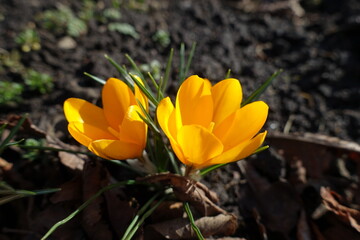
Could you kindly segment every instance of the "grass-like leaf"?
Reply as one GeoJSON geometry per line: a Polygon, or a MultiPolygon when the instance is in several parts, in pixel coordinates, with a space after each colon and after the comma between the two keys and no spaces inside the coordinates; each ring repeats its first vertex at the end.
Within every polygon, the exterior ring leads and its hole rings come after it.
{"type": "Polygon", "coordinates": [[[84,71],[84,75],[88,76],[89,77],[95,81],[103,85],[107,82],[106,81],[89,73],[85,72],[84,71]]]}
{"type": "Polygon", "coordinates": [[[140,83],[138,79],[136,79],[136,77],[134,75],[130,74],[130,75],[132,79],[135,83],[140,89],[147,97],[149,99],[150,103],[152,103],[154,106],[155,107],[157,106],[159,102],[158,101],[153,95],[147,87],[140,83]]]}
{"type": "Polygon", "coordinates": [[[21,118],[15,126],[15,127],[12,128],[9,134],[0,144],[0,156],[4,150],[8,145],[11,140],[15,135],[18,131],[24,122],[27,117],[27,115],[26,114],[21,117],[21,118]]]}
{"type": "Polygon", "coordinates": [[[188,216],[190,223],[190,224],[192,228],[196,234],[199,240],[205,240],[205,239],[202,235],[202,234],[200,230],[195,223],[194,217],[193,216],[189,205],[188,202],[184,202],[184,208],[188,216]]]}
{"type": "Polygon", "coordinates": [[[172,69],[173,56],[173,52],[174,52],[173,48],[171,48],[167,62],[167,64],[165,70],[165,75],[160,84],[160,89],[162,94],[165,95],[165,93],[168,83],[170,77],[171,67],[172,69]]]}
{"type": "Polygon", "coordinates": [[[129,74],[126,69],[115,62],[110,56],[106,55],[105,56],[105,57],[118,71],[123,77],[125,79],[122,79],[130,88],[133,92],[134,88],[134,82],[129,74]]]}
{"type": "Polygon", "coordinates": [[[277,77],[283,72],[282,68],[274,73],[257,89],[244,101],[243,101],[241,105],[242,107],[258,99],[262,93],[263,93],[276,77],[277,77]]]}
{"type": "Polygon", "coordinates": [[[153,203],[156,198],[157,196],[158,198],[158,194],[157,194],[149,200],[139,211],[137,215],[136,215],[134,219],[129,226],[126,232],[122,238],[121,240],[131,240],[133,236],[134,236],[138,229],[143,223],[156,209],[166,198],[166,196],[162,197],[157,203],[148,210],[147,210],[151,203],[153,203]],[[135,219],[136,217],[136,221],[134,221],[135,219]],[[141,217],[141,218],[138,217],[142,216],[141,217]],[[131,230],[130,228],[131,225],[131,230]]]}
{"type": "Polygon", "coordinates": [[[126,185],[131,185],[136,183],[136,181],[132,180],[126,180],[128,181],[124,181],[112,184],[105,187],[101,189],[95,194],[92,196],[78,208],[68,216],[64,219],[60,221],[53,225],[50,229],[41,239],[42,240],[44,240],[48,238],[56,229],[64,224],[65,224],[72,219],[85,208],[94,200],[106,191],[110,190],[114,188],[126,185]]]}
{"type": "Polygon", "coordinates": [[[196,42],[194,42],[191,47],[191,48],[188,59],[187,58],[186,66],[184,70],[184,79],[182,81],[184,80],[187,75],[192,62],[193,57],[195,52],[196,46],[196,42]]]}

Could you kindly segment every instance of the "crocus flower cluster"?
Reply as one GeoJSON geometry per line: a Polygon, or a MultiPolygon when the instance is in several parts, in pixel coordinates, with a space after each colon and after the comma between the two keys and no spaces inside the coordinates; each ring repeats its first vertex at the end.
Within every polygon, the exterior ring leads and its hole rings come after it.
{"type": "MultiPolygon", "coordinates": [[[[239,81],[233,78],[225,79],[212,86],[209,80],[194,75],[185,80],[177,93],[175,107],[168,96],[161,100],[156,110],[157,121],[170,142],[172,149],[181,162],[192,169],[201,169],[208,166],[236,161],[244,158],[250,155],[261,146],[266,136],[266,132],[258,133],[265,123],[268,112],[268,105],[260,100],[241,107],[242,97],[242,89],[239,81]]],[[[65,115],[69,123],[68,128],[71,135],[80,143],[88,147],[90,151],[101,157],[108,159],[120,159],[137,158],[141,156],[146,145],[147,131],[147,126],[140,116],[141,112],[140,103],[148,110],[148,100],[138,87],[134,86],[134,92],[123,82],[112,77],[106,83],[102,91],[103,108],[98,107],[84,100],[73,98],[66,100],[64,106],[65,115]]]]}

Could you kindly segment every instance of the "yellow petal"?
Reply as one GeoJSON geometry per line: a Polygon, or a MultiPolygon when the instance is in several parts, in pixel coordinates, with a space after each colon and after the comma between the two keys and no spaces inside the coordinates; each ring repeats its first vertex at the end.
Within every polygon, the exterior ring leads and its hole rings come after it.
{"type": "Polygon", "coordinates": [[[119,131],[119,127],[130,105],[136,105],[136,103],[134,95],[130,88],[123,82],[115,78],[109,78],[105,84],[102,91],[102,98],[104,113],[106,118],[109,123],[109,125],[117,131],[119,131]]]}
{"type": "Polygon", "coordinates": [[[115,139],[117,138],[103,128],[99,128],[95,126],[86,123],[76,122],[70,122],[68,126],[68,129],[70,133],[75,139],[76,140],[83,145],[88,146],[92,141],[100,139],[115,139]]]}
{"type": "Polygon", "coordinates": [[[107,129],[105,128],[109,125],[108,124],[104,116],[103,110],[95,105],[88,102],[82,99],[74,98],[68,98],[64,103],[64,110],[65,116],[68,122],[80,122],[84,123],[84,122],[90,125],[96,126],[99,128],[107,129]]]}
{"type": "Polygon", "coordinates": [[[210,159],[215,157],[222,153],[223,149],[222,143],[210,132],[205,128],[199,125],[187,125],[180,128],[178,134],[177,141],[182,151],[184,159],[181,159],[179,155],[178,158],[184,163],[190,163],[196,168],[209,160],[210,159]]]}
{"type": "Polygon", "coordinates": [[[121,125],[119,136],[119,140],[134,143],[145,148],[146,143],[147,131],[147,126],[145,122],[140,118],[139,113],[141,114],[142,111],[139,106],[135,105],[133,105],[129,107],[121,125]]]}
{"type": "Polygon", "coordinates": [[[99,156],[108,159],[114,159],[121,160],[131,158],[136,158],[142,155],[143,148],[138,145],[132,143],[124,142],[117,140],[98,140],[90,143],[88,147],[90,151],[99,156]]]}
{"type": "MultiPolygon", "coordinates": [[[[248,141],[246,141],[225,152],[209,161],[207,166],[213,165],[216,164],[220,164],[227,163],[240,160],[245,158],[249,156],[255,152],[262,144],[263,143],[267,133],[266,131],[264,132],[259,134],[252,139],[248,141]]],[[[201,166],[204,167],[206,166],[201,166]]]]}
{"type": "Polygon", "coordinates": [[[244,141],[249,140],[254,137],[256,133],[258,133],[263,126],[266,120],[268,113],[268,108],[267,104],[261,101],[257,101],[249,104],[239,109],[229,116],[221,123],[215,127],[213,132],[220,140],[224,145],[224,152],[231,148],[239,144],[244,141]]]}
{"type": "MultiPolygon", "coordinates": [[[[138,100],[146,110],[148,110],[148,106],[149,106],[147,97],[146,96],[136,84],[135,83],[134,88],[135,98],[138,99],[138,100]]],[[[144,86],[143,82],[142,82],[141,78],[135,75],[134,77],[144,86]]]]}
{"type": "Polygon", "coordinates": [[[157,120],[161,128],[169,139],[175,141],[177,133],[176,121],[174,107],[169,97],[165,97],[167,98],[162,99],[158,105],[156,112],[157,116],[157,120]]]}
{"type": "Polygon", "coordinates": [[[237,79],[229,78],[231,79],[226,79],[221,81],[214,85],[211,90],[214,103],[214,112],[213,121],[216,123],[220,123],[228,116],[235,111],[240,108],[240,106],[242,99],[242,89],[240,83],[237,79]]]}
{"type": "Polygon", "coordinates": [[[211,95],[211,85],[209,81],[201,78],[196,75],[194,75],[185,80],[179,89],[176,100],[176,116],[177,120],[183,125],[187,125],[196,124],[201,125],[207,128],[212,121],[213,113],[213,101],[211,95]]]}

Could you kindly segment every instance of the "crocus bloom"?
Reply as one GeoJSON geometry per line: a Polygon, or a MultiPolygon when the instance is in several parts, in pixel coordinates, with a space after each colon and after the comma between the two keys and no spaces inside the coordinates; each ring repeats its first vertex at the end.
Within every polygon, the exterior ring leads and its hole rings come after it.
{"type": "Polygon", "coordinates": [[[181,86],[177,94],[175,108],[169,97],[163,99],[159,104],[157,110],[157,118],[160,126],[168,138],[173,150],[181,162],[193,169],[200,169],[212,165],[233,162],[244,158],[252,154],[263,143],[267,131],[257,134],[263,126],[266,120],[268,113],[268,108],[267,104],[261,101],[253,102],[242,107],[240,107],[242,99],[242,90],[239,80],[231,78],[223,80],[212,86],[208,80],[194,75],[185,80],[181,86]]]}
{"type": "Polygon", "coordinates": [[[136,158],[141,156],[146,144],[147,130],[147,126],[139,116],[142,111],[136,100],[137,100],[148,110],[148,100],[137,86],[134,87],[134,94],[131,90],[124,82],[114,78],[109,78],[102,89],[102,97],[103,109],[82,99],[74,98],[67,99],[64,104],[64,108],[65,116],[69,123],[68,128],[71,135],[80,143],[85,146],[96,155],[106,159],[121,159],[136,158]]]}

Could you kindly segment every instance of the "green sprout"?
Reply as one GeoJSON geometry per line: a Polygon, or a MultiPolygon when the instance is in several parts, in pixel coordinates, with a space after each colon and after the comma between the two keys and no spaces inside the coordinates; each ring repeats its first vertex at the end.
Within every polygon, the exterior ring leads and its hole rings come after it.
{"type": "Polygon", "coordinates": [[[40,38],[36,30],[29,28],[28,28],[23,31],[15,38],[15,42],[20,45],[23,52],[27,52],[40,50],[41,49],[40,38]]]}
{"type": "Polygon", "coordinates": [[[108,8],[103,11],[103,15],[106,19],[111,20],[119,20],[121,18],[121,14],[119,10],[115,8],[108,8]]]}
{"type": "Polygon", "coordinates": [[[59,5],[57,10],[48,10],[41,14],[39,18],[43,27],[48,30],[52,31],[57,34],[63,34],[65,33],[73,37],[78,37],[83,34],[87,33],[87,25],[85,21],[77,17],[73,11],[68,7],[63,5],[59,5]]]}
{"type": "Polygon", "coordinates": [[[21,96],[24,90],[24,86],[18,83],[7,81],[0,81],[0,105],[4,105],[13,102],[18,102],[21,100],[21,96]]]}
{"type": "Polygon", "coordinates": [[[163,47],[165,48],[166,47],[169,45],[171,40],[170,41],[170,36],[168,32],[164,30],[158,30],[152,37],[153,41],[154,41],[159,44],[163,47]]]}
{"type": "Polygon", "coordinates": [[[161,75],[161,63],[157,60],[153,60],[148,64],[143,64],[139,66],[140,70],[144,73],[146,74],[149,73],[155,78],[153,79],[160,79],[161,75]]]}
{"type": "Polygon", "coordinates": [[[21,58],[19,51],[15,50],[13,50],[10,52],[4,50],[0,52],[0,72],[4,71],[4,69],[10,70],[9,71],[9,72],[21,74],[24,70],[25,69],[22,63],[20,62],[21,58]]]}
{"type": "Polygon", "coordinates": [[[50,75],[43,73],[41,73],[32,69],[28,69],[24,77],[25,85],[29,86],[30,90],[37,91],[43,94],[50,92],[53,88],[54,86],[52,77],[50,75]]]}
{"type": "Polygon", "coordinates": [[[129,24],[125,23],[111,23],[108,25],[108,29],[111,31],[115,31],[125,35],[128,35],[134,38],[134,39],[138,39],[139,38],[139,34],[138,34],[133,26],[129,24]]]}
{"type": "Polygon", "coordinates": [[[38,159],[41,154],[41,152],[39,149],[45,145],[45,140],[43,139],[38,140],[33,138],[29,138],[25,140],[24,145],[25,148],[28,147],[30,148],[28,152],[25,153],[21,156],[25,159],[29,159],[31,161],[38,159]],[[39,148],[37,148],[38,146],[39,148]]]}

